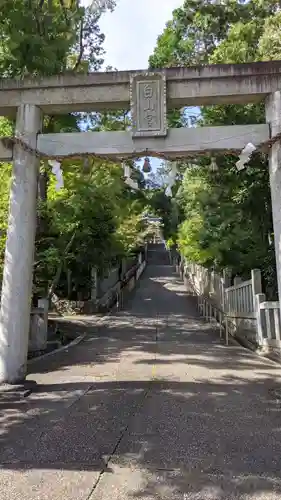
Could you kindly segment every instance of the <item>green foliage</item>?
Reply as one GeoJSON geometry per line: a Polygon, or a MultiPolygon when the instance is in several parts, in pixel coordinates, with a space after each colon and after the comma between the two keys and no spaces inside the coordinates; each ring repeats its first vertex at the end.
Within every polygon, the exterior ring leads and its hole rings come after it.
{"type": "MultiPolygon", "coordinates": [[[[49,221],[47,234],[43,234],[37,243],[37,254],[36,258],[38,269],[36,276],[37,287],[47,282],[51,283],[56,271],[63,261],[62,271],[71,270],[73,280],[78,288],[85,288],[89,285],[91,268],[96,267],[100,275],[107,270],[116,260],[129,255],[137,246],[143,242],[142,233],[142,217],[145,199],[131,193],[124,183],[122,169],[120,165],[95,160],[85,167],[85,162],[63,161],[64,188],[57,192],[55,188],[55,178],[51,175],[49,185],[47,202],[42,204],[41,208],[44,212],[45,218],[49,221]]],[[[65,294],[65,287],[60,291],[65,294]]]]}
{"type": "Polygon", "coordinates": [[[265,20],[263,32],[259,40],[258,52],[261,60],[281,60],[281,39],[280,35],[281,29],[281,10],[274,15],[269,17],[265,20]]]}
{"type": "MultiPolygon", "coordinates": [[[[246,276],[251,268],[258,267],[263,263],[268,251],[268,233],[271,229],[271,220],[270,205],[268,205],[269,189],[268,182],[264,182],[265,164],[259,165],[256,158],[251,161],[251,166],[238,175],[230,163],[227,169],[224,162],[224,169],[217,174],[211,173],[206,167],[201,166],[197,169],[187,169],[184,176],[182,192],[178,202],[183,205],[185,212],[185,220],[180,227],[179,234],[179,246],[188,259],[199,263],[208,267],[214,265],[219,269],[230,266],[235,274],[246,276]]],[[[225,157],[220,160],[225,162],[225,157]]]]}
{"type": "MultiPolygon", "coordinates": [[[[217,156],[218,173],[211,172],[208,167],[210,158],[195,159],[197,166],[192,168],[186,163],[180,167],[184,172],[182,185],[179,189],[176,198],[180,215],[179,219],[178,243],[182,252],[188,259],[202,264],[208,267],[214,265],[219,269],[226,267],[233,269],[233,274],[248,277],[250,270],[255,267],[261,268],[268,289],[272,296],[276,295],[275,261],[273,248],[271,206],[267,158],[256,153],[247,169],[238,173],[235,168],[236,157],[229,155],[217,156]]],[[[251,0],[247,1],[229,0],[222,2],[214,2],[210,0],[185,0],[183,7],[175,10],[163,33],[159,38],[153,54],[149,61],[151,67],[186,65],[192,65],[206,63],[240,63],[263,60],[281,59],[281,40],[279,35],[281,26],[280,2],[272,0],[251,0]]],[[[242,106],[212,106],[201,109],[202,125],[223,125],[257,123],[264,123],[264,104],[242,106]]],[[[244,140],[251,141],[250,137],[244,140]]]]}
{"type": "MultiPolygon", "coordinates": [[[[67,292],[66,277],[71,272],[72,289],[89,289],[91,268],[96,267],[100,275],[118,259],[131,253],[143,240],[142,214],[147,202],[143,193],[134,193],[124,184],[122,165],[93,160],[83,161],[65,160],[62,164],[65,187],[58,192],[54,189],[56,181],[47,162],[41,162],[39,185],[38,216],[35,259],[34,292],[45,295],[47,286],[51,295],[55,291],[65,296],[67,292]]],[[[78,72],[94,71],[100,69],[104,53],[103,47],[104,35],[100,33],[98,22],[103,9],[97,11],[95,1],[86,9],[81,7],[79,0],[63,0],[24,2],[20,0],[2,0],[0,16],[0,71],[3,77],[21,78],[25,76],[49,76],[67,71],[78,72]]],[[[44,117],[44,129],[46,133],[79,131],[81,119],[93,130],[125,130],[130,124],[127,113],[118,112],[87,115],[78,114],[44,117]]],[[[11,173],[11,165],[1,165],[0,208],[0,273],[2,273],[8,214],[8,202],[11,173]]],[[[12,135],[13,123],[3,120],[0,123],[0,135],[12,135]]],[[[143,176],[132,162],[132,177],[144,186],[143,176]]],[[[112,0],[110,7],[115,7],[112,0]]]]}
{"type": "MultiPolygon", "coordinates": [[[[103,9],[96,10],[93,5],[85,9],[78,0],[35,0],[31,1],[13,0],[5,0],[1,1],[0,24],[0,70],[3,76],[21,77],[26,75],[39,76],[61,73],[66,69],[74,71],[86,71],[99,69],[103,61],[102,56],[104,52],[102,46],[104,39],[104,35],[100,33],[98,22],[103,9]]],[[[113,8],[116,2],[112,2],[109,7],[113,8]]]]}
{"type": "MultiPolygon", "coordinates": [[[[8,164],[0,164],[0,260],[3,264],[3,262],[6,238],[6,234],[8,219],[8,214],[9,192],[11,176],[11,166],[8,164]]],[[[2,271],[0,266],[0,278],[2,273],[2,271]]]]}
{"type": "Polygon", "coordinates": [[[65,56],[75,42],[76,36],[76,28],[83,11],[77,7],[76,2],[68,2],[69,6],[62,9],[60,1],[45,2],[22,2],[22,0],[3,0],[1,4],[0,19],[1,34],[0,57],[0,69],[3,76],[23,76],[27,74],[38,75],[54,74],[62,71],[65,66],[65,56]]]}
{"type": "MultiPolygon", "coordinates": [[[[272,31],[279,26],[278,19],[280,15],[280,2],[276,0],[225,0],[221,2],[216,2],[212,0],[185,0],[183,6],[173,11],[173,19],[167,22],[165,30],[158,38],[154,52],[149,59],[150,67],[190,66],[210,62],[210,57],[223,42],[232,45],[234,34],[243,33],[242,45],[247,36],[251,45],[254,41],[250,33],[249,24],[256,35],[261,28],[265,37],[270,24],[272,31]]],[[[240,54],[240,47],[238,47],[238,59],[240,54]]],[[[278,35],[276,32],[276,40],[278,35]]]]}
{"type": "Polygon", "coordinates": [[[159,217],[161,217],[164,225],[163,231],[163,235],[166,240],[176,231],[177,224],[177,220],[174,207],[172,202],[170,198],[165,195],[164,188],[160,188],[158,189],[154,189],[148,196],[149,202],[154,214],[159,217]]]}

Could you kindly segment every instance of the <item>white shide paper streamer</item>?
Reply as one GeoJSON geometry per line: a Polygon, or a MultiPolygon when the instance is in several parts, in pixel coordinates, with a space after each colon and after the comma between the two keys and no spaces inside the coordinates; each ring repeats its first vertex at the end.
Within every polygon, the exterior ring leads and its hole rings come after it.
{"type": "Polygon", "coordinates": [[[49,160],[48,163],[52,168],[52,172],[55,176],[57,181],[55,188],[57,192],[58,191],[62,188],[64,187],[63,175],[61,169],[61,163],[55,160],[49,160]]]}

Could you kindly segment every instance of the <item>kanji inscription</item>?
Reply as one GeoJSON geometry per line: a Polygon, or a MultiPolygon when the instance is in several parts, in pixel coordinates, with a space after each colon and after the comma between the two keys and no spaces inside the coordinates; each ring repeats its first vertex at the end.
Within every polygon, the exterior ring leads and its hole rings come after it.
{"type": "Polygon", "coordinates": [[[167,135],[166,117],[166,85],[165,76],[161,73],[141,73],[134,75],[131,79],[131,89],[130,87],[131,97],[132,125],[132,131],[133,137],[142,137],[165,136],[167,135]]]}

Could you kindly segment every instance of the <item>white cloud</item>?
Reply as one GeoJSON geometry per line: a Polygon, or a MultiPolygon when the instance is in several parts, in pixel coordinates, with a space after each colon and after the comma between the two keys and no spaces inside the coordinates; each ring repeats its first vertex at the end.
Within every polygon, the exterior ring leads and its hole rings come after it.
{"type": "Polygon", "coordinates": [[[172,13],[174,9],[182,6],[184,0],[117,0],[117,6],[113,13],[107,12],[101,17],[100,24],[101,30],[106,36],[104,47],[106,51],[106,59],[105,64],[115,67],[119,70],[138,69],[145,69],[148,65],[148,58],[152,53],[156,45],[157,37],[163,32],[166,22],[172,18],[172,13]]]}

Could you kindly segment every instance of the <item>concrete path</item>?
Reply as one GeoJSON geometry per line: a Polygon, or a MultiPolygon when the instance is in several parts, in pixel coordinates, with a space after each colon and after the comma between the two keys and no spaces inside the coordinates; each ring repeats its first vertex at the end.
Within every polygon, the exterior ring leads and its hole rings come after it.
{"type": "Polygon", "coordinates": [[[33,364],[29,379],[38,381],[38,388],[23,400],[12,394],[0,395],[1,420],[0,449],[0,500],[150,500],[154,499],[169,500],[274,500],[281,499],[281,368],[239,347],[220,344],[218,332],[213,330],[197,316],[193,302],[169,266],[149,266],[131,302],[125,311],[107,319],[98,327],[93,327],[93,319],[85,318],[85,327],[89,334],[83,343],[64,352],[33,364]]]}

